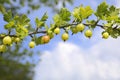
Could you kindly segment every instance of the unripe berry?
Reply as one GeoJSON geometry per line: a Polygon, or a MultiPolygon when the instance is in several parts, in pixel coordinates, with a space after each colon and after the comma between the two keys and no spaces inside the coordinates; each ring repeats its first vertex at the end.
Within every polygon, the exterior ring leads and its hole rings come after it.
{"type": "Polygon", "coordinates": [[[18,38],[14,38],[16,39],[14,40],[16,43],[20,42],[20,38],[16,37],[18,38]]]}
{"type": "Polygon", "coordinates": [[[3,38],[3,44],[8,45],[10,45],[12,42],[12,40],[10,36],[7,36],[3,38]]]}
{"type": "Polygon", "coordinates": [[[85,34],[86,37],[90,38],[92,35],[92,31],[90,30],[86,30],[84,34],[85,34]]]}
{"type": "Polygon", "coordinates": [[[109,35],[109,33],[108,32],[104,32],[102,35],[102,38],[107,39],[108,39],[109,35]]]}
{"type": "Polygon", "coordinates": [[[2,53],[6,51],[6,46],[4,45],[0,45],[0,53],[2,53]]]}
{"type": "Polygon", "coordinates": [[[63,33],[61,37],[63,41],[65,41],[69,39],[69,37],[68,33],[63,33]]]}
{"type": "Polygon", "coordinates": [[[56,35],[60,33],[60,28],[56,28],[55,27],[54,32],[56,35]]]}
{"type": "Polygon", "coordinates": [[[33,41],[32,40],[29,44],[30,49],[31,48],[34,48],[35,46],[35,42],[33,41]]]}
{"type": "Polygon", "coordinates": [[[71,30],[73,34],[76,34],[78,32],[76,27],[72,27],[71,30]]]}
{"type": "Polygon", "coordinates": [[[80,24],[79,24],[76,26],[77,30],[77,31],[82,32],[85,28],[85,27],[82,23],[80,24]]]}
{"type": "Polygon", "coordinates": [[[50,38],[51,40],[54,36],[54,33],[50,30],[48,30],[47,33],[48,36],[49,34],[50,38]]]}

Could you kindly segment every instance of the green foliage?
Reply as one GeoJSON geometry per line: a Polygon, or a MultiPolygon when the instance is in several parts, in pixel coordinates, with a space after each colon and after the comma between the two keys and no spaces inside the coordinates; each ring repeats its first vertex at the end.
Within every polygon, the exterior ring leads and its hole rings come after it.
{"type": "Polygon", "coordinates": [[[37,18],[35,20],[36,26],[39,28],[43,27],[45,25],[45,21],[49,18],[48,17],[47,13],[44,13],[44,14],[40,20],[37,18]]]}
{"type": "Polygon", "coordinates": [[[60,12],[58,13],[60,14],[56,14],[53,18],[55,25],[58,27],[62,25],[68,24],[68,20],[69,22],[70,20],[71,13],[65,8],[61,8],[60,12]]]}
{"type": "Polygon", "coordinates": [[[12,18],[12,13],[10,9],[9,11],[4,14],[4,19],[6,22],[10,22],[12,18]]]}
{"type": "Polygon", "coordinates": [[[106,2],[102,2],[97,8],[97,10],[95,14],[97,16],[101,19],[104,17],[107,17],[109,15],[108,11],[109,13],[108,8],[109,7],[108,4],[106,2]]]}
{"type": "Polygon", "coordinates": [[[28,74],[30,70],[29,69],[30,66],[26,64],[23,64],[13,60],[7,60],[7,59],[0,56],[0,62],[1,60],[0,65],[0,80],[15,80],[13,79],[18,80],[32,80],[32,79],[33,74],[31,73],[32,74],[28,74]]]}
{"type": "Polygon", "coordinates": [[[70,21],[70,18],[71,14],[66,8],[62,8],[60,11],[59,17],[60,16],[61,17],[63,21],[70,21]]]}
{"type": "Polygon", "coordinates": [[[0,80],[15,80],[13,79],[18,80],[32,80],[33,74],[34,74],[32,70],[32,69],[35,65],[36,62],[31,60],[33,59],[31,58],[34,56],[33,51],[28,51],[27,49],[23,49],[21,52],[21,50],[23,46],[20,44],[22,44],[24,43],[19,43],[19,44],[15,44],[11,45],[14,47],[9,46],[7,49],[7,51],[1,54],[0,55],[0,80]],[[26,58],[29,59],[29,60],[26,60],[26,58]],[[31,61],[29,61],[30,59],[31,61]]]}
{"type": "Polygon", "coordinates": [[[48,18],[47,12],[46,14],[45,12],[41,19],[41,21],[46,21],[48,18]]]}
{"type": "Polygon", "coordinates": [[[37,38],[36,38],[35,42],[37,46],[38,45],[44,44],[42,40],[42,36],[41,36],[37,38]]]}
{"type": "Polygon", "coordinates": [[[83,7],[82,5],[80,6],[75,8],[73,12],[73,17],[74,15],[75,19],[81,22],[83,19],[87,19],[91,14],[92,16],[93,11],[90,6],[83,7]]]}

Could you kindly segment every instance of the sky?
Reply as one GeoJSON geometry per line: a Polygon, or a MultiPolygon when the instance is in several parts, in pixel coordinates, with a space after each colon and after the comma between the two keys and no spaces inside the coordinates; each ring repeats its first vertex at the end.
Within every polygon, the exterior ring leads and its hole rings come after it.
{"type": "MultiPolygon", "coordinates": [[[[119,44],[120,38],[116,39],[110,38],[106,40],[103,40],[101,37],[101,32],[102,32],[100,28],[98,28],[93,31],[93,36],[91,39],[87,39],[84,35],[80,33],[76,35],[70,36],[70,38],[68,41],[64,42],[61,40],[61,35],[58,35],[53,38],[48,44],[37,46],[33,49],[31,49],[35,51],[39,51],[43,54],[42,55],[34,57],[37,61],[39,57],[41,60],[36,66],[33,70],[35,71],[35,74],[33,80],[120,80],[120,50],[120,46],[119,44]]],[[[35,28],[35,24],[34,21],[36,17],[41,18],[42,15],[47,11],[49,18],[47,22],[48,25],[52,21],[52,17],[55,15],[50,8],[46,7],[42,7],[39,11],[33,11],[29,16],[28,14],[29,19],[30,17],[31,23],[35,28]]],[[[95,10],[98,4],[105,0],[75,0],[73,5],[66,4],[68,5],[66,7],[71,11],[73,11],[74,7],[76,7],[82,4],[85,6],[89,5],[95,10]]],[[[120,7],[120,0],[106,0],[110,5],[115,5],[116,7],[120,7]]],[[[24,46],[25,48],[27,47],[28,49],[28,45],[30,40],[28,37],[27,41],[24,42],[24,46]]],[[[4,26],[5,22],[2,20],[1,20],[0,25],[3,26],[4,26]]],[[[3,30],[3,28],[1,26],[0,32],[4,31],[3,30]]],[[[2,17],[0,13],[0,19],[2,19],[3,16],[2,17]]],[[[19,12],[23,12],[26,10],[22,10],[19,12]]]]}
{"type": "MultiPolygon", "coordinates": [[[[70,37],[70,39],[66,42],[64,42],[61,40],[59,35],[54,38],[49,44],[41,46],[36,47],[36,50],[40,50],[43,49],[42,53],[44,54],[42,56],[38,56],[40,57],[42,61],[38,63],[36,67],[34,69],[35,73],[34,80],[120,80],[120,50],[120,46],[119,44],[120,38],[116,39],[114,39],[110,37],[109,39],[105,40],[101,38],[101,30],[98,29],[94,30],[93,35],[94,36],[90,39],[85,38],[84,35],[79,33],[79,34],[70,37]]],[[[101,3],[103,0],[80,0],[74,0],[74,4],[71,6],[72,5],[67,5],[67,8],[71,11],[72,11],[74,7],[81,5],[79,4],[89,5],[94,9],[96,9],[97,5],[101,3]]],[[[119,7],[120,1],[118,0],[106,0],[108,4],[114,5],[117,7],[119,7]]],[[[52,11],[48,10],[49,15],[52,16],[51,12],[52,11]]],[[[50,21],[52,18],[53,17],[50,17],[50,21]]]]}

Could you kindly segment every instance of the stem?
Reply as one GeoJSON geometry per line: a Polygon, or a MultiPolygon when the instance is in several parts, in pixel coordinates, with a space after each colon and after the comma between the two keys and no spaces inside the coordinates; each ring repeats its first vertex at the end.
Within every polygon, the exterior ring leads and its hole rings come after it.
{"type": "MultiPolygon", "coordinates": [[[[71,23],[73,24],[63,25],[65,26],[60,26],[60,28],[62,28],[74,25],[78,25],[80,23],[71,23]]],[[[95,24],[82,23],[86,26],[90,26],[91,24],[91,26],[95,24]]],[[[104,26],[99,24],[96,24],[96,26],[101,27],[103,30],[104,28],[104,26]]]]}

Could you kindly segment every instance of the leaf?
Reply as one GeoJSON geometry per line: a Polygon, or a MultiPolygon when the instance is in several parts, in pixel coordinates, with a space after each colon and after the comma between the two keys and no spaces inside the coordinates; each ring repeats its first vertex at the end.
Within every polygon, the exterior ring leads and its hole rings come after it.
{"type": "Polygon", "coordinates": [[[81,20],[86,19],[91,15],[92,15],[93,11],[90,6],[83,7],[82,4],[80,7],[76,7],[73,12],[73,16],[79,21],[83,21],[81,20]]]}
{"type": "Polygon", "coordinates": [[[16,32],[16,36],[20,37],[22,39],[26,37],[27,35],[28,37],[28,29],[21,25],[17,25],[16,29],[15,27],[16,32]]]}
{"type": "Polygon", "coordinates": [[[49,28],[46,24],[45,24],[44,26],[47,31],[49,28]]]}
{"type": "Polygon", "coordinates": [[[89,28],[94,29],[96,26],[96,21],[94,20],[87,20],[86,22],[87,24],[91,24],[89,27],[89,28]]]}
{"type": "Polygon", "coordinates": [[[45,12],[41,19],[41,21],[46,21],[48,18],[47,12],[46,14],[45,12]]]}
{"type": "Polygon", "coordinates": [[[111,5],[113,6],[110,6],[109,11],[111,11],[111,12],[115,11],[115,6],[111,5]]]}
{"type": "Polygon", "coordinates": [[[110,35],[111,37],[116,38],[119,36],[120,36],[120,32],[119,29],[115,29],[115,28],[110,27],[106,30],[110,35]]]}
{"type": "Polygon", "coordinates": [[[109,14],[108,8],[109,6],[105,3],[107,2],[102,2],[97,8],[97,10],[95,14],[95,15],[101,19],[102,19],[102,16],[108,16],[109,14]]]}
{"type": "Polygon", "coordinates": [[[65,8],[63,8],[61,9],[59,14],[62,19],[62,20],[66,21],[70,21],[70,19],[71,13],[65,8]]]}
{"type": "Polygon", "coordinates": [[[5,13],[5,9],[3,5],[0,5],[0,12],[4,14],[5,13]]]}
{"type": "Polygon", "coordinates": [[[43,26],[44,26],[44,22],[40,20],[37,18],[35,19],[36,25],[39,29],[40,28],[43,26]]]}
{"type": "Polygon", "coordinates": [[[41,36],[35,39],[36,46],[37,45],[44,44],[42,41],[42,36],[41,36]]]}
{"type": "Polygon", "coordinates": [[[83,13],[81,9],[81,12],[82,18],[85,19],[90,16],[93,12],[93,11],[90,6],[86,6],[85,9],[85,14],[83,9],[83,13]]]}
{"type": "Polygon", "coordinates": [[[15,23],[14,25],[15,22],[13,21],[11,21],[3,27],[5,27],[5,29],[10,29],[15,27],[15,23]]]}
{"type": "Polygon", "coordinates": [[[119,12],[120,10],[113,6],[111,6],[107,9],[109,9],[109,13],[108,11],[109,15],[102,17],[102,19],[108,21],[106,22],[110,22],[119,23],[120,21],[119,16],[119,12]]]}
{"type": "Polygon", "coordinates": [[[12,17],[12,13],[10,9],[8,12],[4,14],[4,20],[7,22],[11,21],[12,17]]]}
{"type": "Polygon", "coordinates": [[[62,19],[60,17],[57,13],[53,18],[54,22],[56,26],[60,26],[61,24],[62,19]]]}
{"type": "Polygon", "coordinates": [[[24,26],[28,26],[30,21],[30,20],[26,15],[22,15],[20,19],[20,23],[24,26]]]}
{"type": "Polygon", "coordinates": [[[64,25],[68,23],[69,20],[70,22],[70,18],[71,14],[66,8],[62,8],[59,13],[60,14],[56,14],[53,18],[54,22],[57,27],[61,27],[59,26],[64,25]]]}

